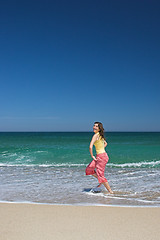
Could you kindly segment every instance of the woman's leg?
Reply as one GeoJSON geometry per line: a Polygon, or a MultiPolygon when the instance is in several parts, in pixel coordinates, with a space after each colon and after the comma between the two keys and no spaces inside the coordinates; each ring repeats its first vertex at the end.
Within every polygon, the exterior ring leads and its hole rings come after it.
{"type": "MultiPolygon", "coordinates": [[[[98,183],[100,184],[96,187],[99,187],[103,184],[108,191],[109,191],[109,193],[113,194],[113,192],[110,187],[108,182],[101,182],[103,183],[98,183]]],[[[98,177],[96,173],[91,176],[93,176],[98,179],[98,177]]]]}
{"type": "MultiPolygon", "coordinates": [[[[103,183],[98,183],[100,184],[96,187],[99,187],[103,184],[105,187],[109,192],[109,193],[113,194],[113,192],[110,187],[108,182],[101,182],[103,183]]],[[[98,180],[98,177],[96,173],[91,176],[93,176],[97,178],[98,180]]]]}
{"type": "MultiPolygon", "coordinates": [[[[87,166],[86,171],[86,175],[91,175],[98,179],[98,178],[97,174],[95,170],[96,166],[96,161],[94,160],[87,166]]],[[[100,184],[96,187],[100,187],[102,185],[100,184]]]]}
{"type": "MultiPolygon", "coordinates": [[[[98,177],[96,173],[95,173],[91,176],[93,176],[98,179],[98,177]]],[[[100,184],[96,187],[100,187],[102,183],[98,183],[100,184]]]]}
{"type": "Polygon", "coordinates": [[[113,192],[110,187],[108,182],[103,182],[102,184],[104,185],[109,192],[109,193],[113,194],[113,192]]]}
{"type": "Polygon", "coordinates": [[[104,175],[105,167],[108,161],[108,159],[109,159],[107,154],[105,153],[103,154],[101,154],[97,155],[96,173],[99,183],[104,185],[105,187],[109,192],[109,193],[113,193],[113,192],[110,187],[107,180],[104,175]]]}

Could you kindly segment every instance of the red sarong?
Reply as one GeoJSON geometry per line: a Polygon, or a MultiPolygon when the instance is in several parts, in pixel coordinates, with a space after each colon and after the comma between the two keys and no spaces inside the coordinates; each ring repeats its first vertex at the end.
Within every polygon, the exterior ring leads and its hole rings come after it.
{"type": "Polygon", "coordinates": [[[96,156],[97,161],[95,160],[92,161],[86,168],[86,175],[94,175],[92,174],[96,173],[98,177],[98,182],[100,183],[107,182],[107,180],[104,176],[105,167],[109,159],[109,158],[106,152],[98,154],[96,156]]]}

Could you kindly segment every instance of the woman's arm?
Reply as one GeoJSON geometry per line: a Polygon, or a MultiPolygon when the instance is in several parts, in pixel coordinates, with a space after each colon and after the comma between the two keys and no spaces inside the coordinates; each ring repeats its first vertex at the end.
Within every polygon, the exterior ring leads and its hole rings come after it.
{"type": "Polygon", "coordinates": [[[107,145],[107,143],[104,139],[104,149],[107,145]]]}
{"type": "Polygon", "coordinates": [[[95,141],[96,141],[98,137],[97,134],[93,134],[95,135],[93,136],[91,141],[90,144],[89,150],[92,158],[95,160],[96,160],[95,156],[93,156],[93,145],[95,141]]]}

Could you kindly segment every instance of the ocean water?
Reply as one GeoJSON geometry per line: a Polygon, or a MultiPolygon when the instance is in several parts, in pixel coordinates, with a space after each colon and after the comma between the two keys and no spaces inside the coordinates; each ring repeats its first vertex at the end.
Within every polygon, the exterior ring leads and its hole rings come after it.
{"type": "Polygon", "coordinates": [[[51,133],[0,133],[0,201],[17,202],[27,202],[57,204],[96,205],[141,206],[160,206],[160,133],[132,133],[112,132],[106,133],[106,139],[108,143],[106,150],[109,156],[109,161],[106,166],[105,175],[114,193],[111,196],[102,185],[102,193],[94,193],[90,190],[97,185],[97,180],[91,176],[85,176],[85,169],[88,164],[92,160],[89,153],[89,144],[93,134],[89,132],[53,132],[51,133]]]}

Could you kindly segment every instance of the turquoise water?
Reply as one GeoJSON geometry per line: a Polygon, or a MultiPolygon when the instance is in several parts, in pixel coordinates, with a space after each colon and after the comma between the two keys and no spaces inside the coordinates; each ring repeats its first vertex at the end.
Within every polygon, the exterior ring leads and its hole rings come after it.
{"type": "Polygon", "coordinates": [[[89,132],[59,132],[54,133],[0,133],[0,201],[24,201],[67,204],[94,204],[123,205],[149,205],[160,206],[160,133],[120,133],[118,132],[106,133],[106,139],[108,143],[106,150],[109,156],[109,161],[106,167],[106,176],[111,186],[115,193],[113,196],[108,195],[104,188],[101,193],[96,195],[89,191],[83,189],[95,187],[97,183],[95,179],[84,174],[85,168],[91,160],[89,152],[89,144],[93,134],[89,132]]]}
{"type": "MultiPolygon", "coordinates": [[[[90,161],[89,148],[89,143],[93,133],[0,133],[0,162],[1,166],[6,165],[40,165],[63,166],[84,166],[90,161]]],[[[109,165],[111,167],[131,167],[129,166],[138,167],[153,167],[160,168],[160,133],[108,133],[106,138],[108,143],[106,150],[110,158],[109,165]]]]}

